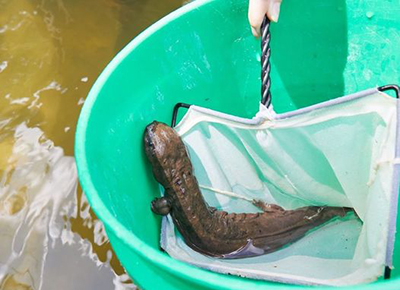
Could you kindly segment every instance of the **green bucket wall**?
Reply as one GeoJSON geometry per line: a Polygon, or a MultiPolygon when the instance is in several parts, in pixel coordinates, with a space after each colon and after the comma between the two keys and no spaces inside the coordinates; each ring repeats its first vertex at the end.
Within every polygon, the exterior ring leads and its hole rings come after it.
{"type": "MultiPolygon", "coordinates": [[[[144,127],[154,119],[170,123],[173,107],[176,102],[190,103],[243,117],[252,117],[257,110],[260,97],[260,42],[252,37],[247,20],[247,0],[205,0],[191,3],[164,18],[146,30],[121,51],[102,73],[91,90],[82,110],[76,133],[76,158],[80,181],[94,211],[103,222],[114,250],[133,280],[144,289],[272,289],[305,288],[218,274],[197,268],[175,260],[159,250],[160,218],[150,211],[150,201],[160,193],[143,152],[142,137],[144,127]]],[[[379,85],[399,83],[400,51],[400,7],[397,1],[296,0],[283,2],[279,24],[272,24],[272,70],[271,74],[273,103],[276,112],[285,112],[379,85]]],[[[350,289],[400,289],[400,271],[395,268],[391,280],[354,287],[350,289]]],[[[400,267],[400,248],[398,244],[394,259],[395,267],[400,267]]]]}

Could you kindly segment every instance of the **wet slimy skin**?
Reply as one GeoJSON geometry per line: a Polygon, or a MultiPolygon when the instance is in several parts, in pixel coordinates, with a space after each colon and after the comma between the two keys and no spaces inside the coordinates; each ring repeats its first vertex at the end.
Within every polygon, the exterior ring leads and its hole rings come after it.
{"type": "Polygon", "coordinates": [[[224,258],[241,258],[261,255],[275,251],[288,244],[294,242],[304,236],[309,230],[318,226],[337,216],[343,217],[352,208],[312,206],[304,207],[294,210],[285,210],[277,205],[254,201],[254,205],[261,209],[263,213],[228,213],[208,206],[203,197],[196,178],[193,174],[193,168],[185,146],[176,131],[167,125],[155,121],[146,127],[144,135],[144,144],[146,155],[152,166],[153,173],[156,179],[165,189],[164,197],[155,199],[151,204],[151,208],[154,213],[162,215],[170,214],[175,225],[188,246],[194,250],[209,256],[224,258]]]}

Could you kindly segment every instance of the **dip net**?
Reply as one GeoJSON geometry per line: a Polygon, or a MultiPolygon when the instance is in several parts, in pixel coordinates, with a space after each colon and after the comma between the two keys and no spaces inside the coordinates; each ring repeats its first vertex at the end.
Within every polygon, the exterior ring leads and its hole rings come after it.
{"type": "Polygon", "coordinates": [[[393,246],[396,223],[399,180],[399,127],[398,100],[374,88],[283,114],[275,114],[273,110],[261,104],[258,114],[253,119],[246,119],[191,105],[184,117],[175,128],[187,147],[203,196],[209,205],[228,212],[261,212],[252,203],[253,198],[279,205],[287,210],[311,205],[320,206],[352,207],[356,214],[350,212],[343,218],[338,218],[308,232],[305,237],[272,253],[250,258],[232,259],[221,259],[209,257],[194,251],[186,245],[169,216],[162,219],[161,247],[173,258],[214,271],[253,278],[299,284],[348,285],[370,282],[389,273],[392,262],[393,246]]]}

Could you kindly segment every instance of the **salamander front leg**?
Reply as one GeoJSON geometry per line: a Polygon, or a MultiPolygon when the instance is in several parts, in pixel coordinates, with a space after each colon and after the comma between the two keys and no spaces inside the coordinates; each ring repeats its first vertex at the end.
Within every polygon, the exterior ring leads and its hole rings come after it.
{"type": "Polygon", "coordinates": [[[269,204],[264,202],[260,200],[255,200],[254,198],[253,203],[254,205],[265,212],[270,212],[283,211],[285,210],[281,207],[275,204],[269,204]]]}
{"type": "Polygon", "coordinates": [[[160,197],[162,198],[155,198],[151,203],[151,209],[153,213],[164,216],[169,214],[171,209],[171,205],[168,199],[164,197],[160,197]]]}

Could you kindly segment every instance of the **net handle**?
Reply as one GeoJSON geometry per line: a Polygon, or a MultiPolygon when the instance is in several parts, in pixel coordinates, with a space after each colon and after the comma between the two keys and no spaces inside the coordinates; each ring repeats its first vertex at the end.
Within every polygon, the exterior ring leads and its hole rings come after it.
{"type": "Polygon", "coordinates": [[[271,85],[270,76],[270,53],[271,55],[270,47],[270,21],[267,16],[265,16],[262,23],[261,28],[261,83],[262,81],[261,88],[261,103],[267,107],[269,107],[271,103],[271,94],[270,89],[271,85]]]}

